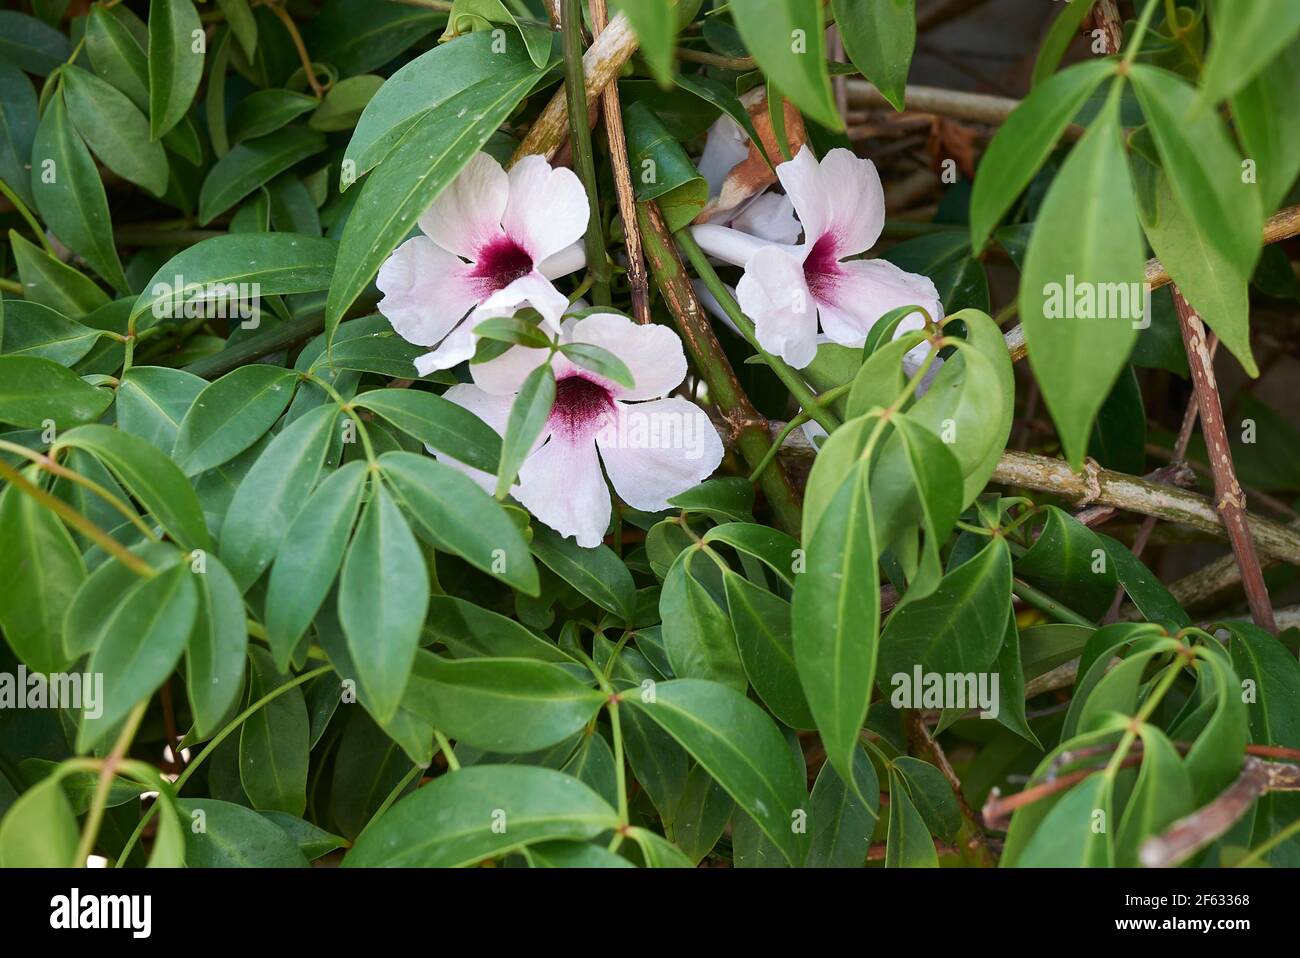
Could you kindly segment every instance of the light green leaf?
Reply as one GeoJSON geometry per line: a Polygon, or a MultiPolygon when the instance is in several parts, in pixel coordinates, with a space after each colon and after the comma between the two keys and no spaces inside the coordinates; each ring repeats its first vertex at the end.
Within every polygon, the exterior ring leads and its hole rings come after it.
{"type": "Polygon", "coordinates": [[[193,476],[227,462],[251,446],[275,424],[292,399],[298,373],[275,366],[253,364],[239,367],[209,385],[195,400],[179,426],[173,457],[187,475],[193,476]]]}
{"type": "Polygon", "coordinates": [[[833,130],[843,129],[843,120],[835,106],[826,65],[823,14],[819,0],[732,0],[730,7],[737,30],[761,69],[799,109],[821,125],[833,130]]]}
{"type": "Polygon", "coordinates": [[[1289,0],[1257,0],[1248,4],[1219,2],[1211,7],[1213,36],[1201,80],[1200,101],[1203,109],[1228,97],[1258,74],[1300,31],[1300,7],[1289,0]]]}
{"type": "Polygon", "coordinates": [[[327,144],[322,134],[304,127],[287,127],[267,136],[238,144],[220,158],[204,180],[199,197],[199,222],[205,225],[260,187],[303,160],[324,150],[327,144]]]}
{"type": "Polygon", "coordinates": [[[728,686],[743,694],[748,685],[732,626],[726,612],[692,573],[690,567],[691,558],[701,555],[699,548],[688,548],[680,553],[665,578],[659,602],[659,610],[663,625],[663,642],[675,675],[682,678],[707,679],[728,686]]]}
{"type": "Polygon", "coordinates": [[[203,73],[204,51],[202,24],[191,0],[151,0],[148,21],[148,57],[151,137],[156,140],[173,128],[187,112],[197,90],[203,73]]]}
{"type": "Polygon", "coordinates": [[[832,8],[848,57],[884,95],[896,110],[903,111],[906,83],[915,44],[916,24],[915,0],[833,0],[832,8]]]}
{"type": "Polygon", "coordinates": [[[500,460],[501,439],[499,434],[470,411],[433,393],[410,389],[379,389],[365,392],[356,397],[354,404],[373,411],[401,430],[440,452],[482,471],[495,474],[500,460]]]}

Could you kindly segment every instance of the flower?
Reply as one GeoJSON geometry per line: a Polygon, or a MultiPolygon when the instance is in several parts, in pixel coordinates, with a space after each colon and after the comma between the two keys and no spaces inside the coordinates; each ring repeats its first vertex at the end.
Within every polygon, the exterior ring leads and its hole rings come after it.
{"type": "MultiPolygon", "coordinates": [[[[819,324],[831,341],[850,347],[862,347],[873,324],[893,308],[920,305],[936,319],[943,315],[937,291],[929,278],[907,272],[884,260],[849,259],[869,249],[879,237],[884,223],[883,189],[875,165],[845,149],[830,150],[820,164],[805,146],[793,160],[779,165],[776,172],[803,226],[804,242],[798,245],[773,244],[734,229],[709,224],[693,227],[694,236],[706,253],[746,269],[736,289],[740,308],[753,320],[759,346],[801,369],[815,358],[819,324]]],[[[900,323],[899,331],[920,328],[924,322],[918,313],[900,323]]]]}
{"type": "Polygon", "coordinates": [[[787,196],[766,190],[761,171],[769,169],[752,143],[746,131],[730,116],[722,114],[709,129],[698,167],[709,188],[709,201],[698,222],[707,222],[734,228],[771,242],[795,244],[801,229],[794,216],[794,208],[787,196]],[[738,172],[744,167],[758,165],[762,166],[759,174],[744,175],[738,172]]]}
{"type": "Polygon", "coordinates": [[[475,354],[474,325],[487,318],[512,315],[527,304],[555,330],[569,302],[551,281],[585,266],[585,254],[580,241],[590,216],[586,193],[576,175],[566,168],[552,169],[542,156],[526,156],[507,173],[493,157],[480,152],[419,219],[421,233],[400,245],[378,271],[377,286],[384,295],[378,307],[399,335],[417,345],[438,347],[415,361],[420,375],[451,367],[475,354]]]}
{"type": "MultiPolygon", "coordinates": [[[[556,353],[550,362],[556,378],[556,397],[541,436],[521,467],[512,495],[540,521],[588,549],[601,543],[611,518],[611,501],[601,466],[621,499],[634,508],[652,513],[669,508],[669,499],[697,485],[717,468],[723,456],[723,445],[705,411],[688,400],[665,396],[685,379],[687,365],[680,339],[664,325],[639,325],[620,315],[599,313],[563,323],[560,342],[595,344],[619,358],[633,375],[633,388],[612,382],[556,353]]],[[[512,403],[525,377],[546,359],[546,350],[515,346],[492,361],[470,365],[476,384],[454,384],[443,396],[474,413],[503,435],[512,403]]],[[[445,458],[491,490],[495,480],[487,474],[445,458]]]]}

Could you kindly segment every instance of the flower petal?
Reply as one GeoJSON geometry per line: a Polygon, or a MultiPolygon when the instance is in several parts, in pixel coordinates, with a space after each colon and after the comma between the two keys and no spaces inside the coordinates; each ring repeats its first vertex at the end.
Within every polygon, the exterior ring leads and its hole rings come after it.
{"type": "MultiPolygon", "coordinates": [[[[514,397],[491,395],[471,384],[458,384],[450,387],[443,393],[443,398],[464,408],[477,416],[498,433],[503,435],[514,397]]],[[[496,476],[467,465],[454,458],[442,455],[432,447],[426,445],[427,449],[441,462],[466,474],[489,493],[495,492],[496,476]]]]}
{"type": "Polygon", "coordinates": [[[885,221],[885,209],[883,189],[879,174],[873,162],[859,157],[843,147],[829,151],[823,159],[820,167],[822,188],[827,198],[829,216],[826,229],[835,235],[837,258],[857,255],[871,248],[879,238],[885,221]]]}
{"type": "Polygon", "coordinates": [[[502,222],[509,196],[509,178],[499,163],[490,155],[480,152],[473,157],[463,171],[435,200],[419,220],[420,229],[441,247],[471,261],[477,259],[478,250],[502,234],[502,222]]]}
{"type": "Polygon", "coordinates": [[[502,222],[508,235],[531,255],[535,264],[559,252],[582,237],[586,229],[590,213],[586,192],[576,174],[567,168],[552,168],[542,156],[525,156],[509,171],[509,199],[502,222]]]}
{"type": "Polygon", "coordinates": [[[801,258],[780,247],[770,246],[759,251],[750,261],[737,287],[738,302],[743,312],[753,320],[757,339],[762,348],[779,356],[796,368],[804,368],[815,358],[817,325],[816,305],[806,284],[801,258]]]}
{"type": "Polygon", "coordinates": [[[477,302],[468,266],[424,236],[416,236],[400,245],[379,269],[375,285],[385,294],[377,306],[402,338],[417,345],[431,346],[439,342],[477,302]]]}
{"type": "Polygon", "coordinates": [[[811,150],[805,144],[792,160],[779,164],[775,171],[803,226],[806,244],[811,245],[827,231],[831,221],[830,196],[819,165],[811,150]]]}
{"type": "Polygon", "coordinates": [[[526,376],[545,362],[548,350],[521,346],[513,346],[498,356],[485,362],[470,364],[469,371],[476,385],[487,392],[496,395],[513,395],[519,391],[526,376]]]}
{"type": "Polygon", "coordinates": [[[710,256],[736,266],[746,266],[751,258],[768,244],[759,238],[737,229],[710,224],[691,226],[691,234],[703,251],[710,256]]]}
{"type": "Polygon", "coordinates": [[[633,404],[617,403],[618,413],[616,423],[597,434],[596,442],[609,477],[620,497],[634,508],[653,513],[670,507],[667,500],[694,487],[715,471],[723,458],[723,445],[711,421],[701,408],[685,399],[672,398],[633,404]]]}
{"type": "Polygon", "coordinates": [[[586,257],[585,246],[583,242],[575,242],[548,257],[536,266],[536,270],[546,278],[552,280],[565,276],[584,268],[586,264],[586,257]]]}
{"type": "MultiPolygon", "coordinates": [[[[942,318],[943,314],[937,290],[929,277],[908,272],[884,259],[846,261],[840,264],[842,272],[835,287],[833,301],[819,301],[820,324],[832,341],[851,347],[863,346],[869,329],[886,313],[901,306],[920,305],[936,320],[942,318]]],[[[923,328],[924,322],[922,314],[916,313],[904,319],[899,326],[898,332],[923,328]]]]}
{"type": "Polygon", "coordinates": [[[616,399],[647,399],[665,396],[686,378],[687,362],[679,336],[667,326],[653,324],[639,325],[626,317],[614,314],[596,313],[581,319],[573,327],[569,338],[574,342],[591,344],[603,348],[622,360],[632,374],[634,385],[631,389],[611,382],[610,389],[616,399]]]}
{"type": "Polygon", "coordinates": [[[476,350],[476,338],[472,332],[472,322],[463,321],[449,333],[434,350],[416,358],[414,364],[420,376],[426,376],[435,371],[449,369],[472,357],[476,350]]]}
{"type": "Polygon", "coordinates": [[[589,439],[572,443],[553,435],[550,441],[530,455],[521,467],[518,485],[513,492],[515,498],[539,520],[564,536],[573,536],[580,547],[591,548],[601,544],[612,515],[610,497],[600,466],[594,442],[589,439]]]}
{"type": "Polygon", "coordinates": [[[708,185],[708,195],[711,200],[718,197],[727,176],[735,166],[744,161],[749,154],[749,143],[748,134],[736,121],[723,113],[708,129],[704,148],[697,167],[708,185]]]}
{"type": "Polygon", "coordinates": [[[479,305],[471,318],[471,322],[480,322],[489,318],[514,316],[524,305],[530,306],[537,311],[552,330],[559,330],[562,316],[569,306],[568,299],[546,278],[535,270],[521,277],[491,295],[479,305]]]}
{"type": "Polygon", "coordinates": [[[794,209],[789,197],[769,191],[756,197],[742,208],[730,222],[732,227],[767,241],[791,245],[796,244],[802,228],[794,215],[794,209]]]}

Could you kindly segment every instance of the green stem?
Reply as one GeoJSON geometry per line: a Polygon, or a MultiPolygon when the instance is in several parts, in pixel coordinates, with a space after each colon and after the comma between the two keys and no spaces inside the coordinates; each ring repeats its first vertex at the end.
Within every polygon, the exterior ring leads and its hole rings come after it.
{"type": "Polygon", "coordinates": [[[1125,52],[1122,62],[1125,68],[1134,61],[1140,50],[1141,44],[1149,25],[1156,10],[1160,5],[1154,0],[1150,0],[1138,20],[1128,48],[1125,52]]]}
{"type": "Polygon", "coordinates": [[[601,218],[591,134],[588,124],[588,111],[583,67],[582,0],[563,0],[561,27],[564,54],[565,84],[574,167],[586,190],[590,213],[585,240],[587,263],[593,277],[592,299],[595,305],[610,305],[610,274],[601,218]]]}
{"type": "Polygon", "coordinates": [[[449,770],[453,772],[459,771],[461,767],[459,762],[454,753],[454,750],[448,738],[439,729],[434,729],[434,735],[447,763],[449,770]]]}
{"type": "Polygon", "coordinates": [[[39,223],[26,205],[8,185],[4,180],[0,178],[0,192],[13,204],[15,208],[32,229],[43,248],[51,256],[57,258],[53,247],[39,223]]]}
{"type": "Polygon", "coordinates": [[[407,785],[425,771],[423,767],[416,765],[395,785],[358,835],[356,840],[359,841],[361,837],[392,805],[400,796],[407,785]]]}
{"type": "Polygon", "coordinates": [[[147,698],[132,709],[111,752],[102,765],[93,798],[85,822],[74,862],[83,867],[92,852],[103,819],[115,772],[125,756],[138,729],[148,704],[147,698]]]}
{"type": "Polygon", "coordinates": [[[1235,867],[1249,867],[1261,860],[1272,850],[1300,833],[1300,819],[1297,819],[1254,849],[1246,856],[1236,863],[1235,867]]]}
{"type": "Polygon", "coordinates": [[[797,372],[781,359],[765,351],[758,344],[753,323],[743,312],[723,283],[704,252],[686,227],[676,232],[675,237],[697,274],[736,326],[787,388],[803,410],[829,433],[839,426],[839,420],[818,401],[817,395],[810,389],[797,372]]]}
{"type": "MultiPolygon", "coordinates": [[[[331,666],[323,666],[297,676],[268,693],[250,705],[229,722],[203,749],[180,774],[175,783],[175,792],[178,796],[186,783],[193,774],[223,741],[255,713],[291,689],[297,687],[326,672],[331,671],[331,666]]],[[[155,804],[143,815],[119,855],[115,867],[123,867],[157,806],[155,804]]]]}
{"type": "Polygon", "coordinates": [[[1013,585],[1013,593],[1022,600],[1060,622],[1084,626],[1090,629],[1095,628],[1095,623],[1065,606],[1019,579],[1015,579],[1013,585]]]}

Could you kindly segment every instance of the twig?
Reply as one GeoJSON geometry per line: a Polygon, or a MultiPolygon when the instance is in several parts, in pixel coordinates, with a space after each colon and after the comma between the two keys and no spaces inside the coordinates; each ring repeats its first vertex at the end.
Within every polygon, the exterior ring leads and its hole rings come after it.
{"type": "MultiPolygon", "coordinates": [[[[586,102],[590,107],[608,84],[615,80],[619,72],[638,47],[638,42],[625,16],[620,14],[613,18],[597,40],[588,49],[583,58],[583,67],[586,102]]],[[[514,155],[513,162],[527,155],[539,154],[552,159],[568,133],[568,110],[565,90],[559,90],[552,98],[535,121],[514,155]]]]}
{"type": "Polygon", "coordinates": [[[290,14],[277,3],[269,2],[265,4],[283,24],[289,34],[300,59],[308,82],[318,100],[324,97],[325,91],[316,76],[313,64],[302,37],[290,14]]]}
{"type": "MultiPolygon", "coordinates": [[[[627,146],[617,82],[607,84],[602,94],[602,104],[619,210],[623,224],[628,262],[627,275],[631,295],[633,315],[640,324],[650,323],[648,279],[637,218],[634,193],[627,151],[627,146]]],[[[606,0],[589,0],[594,40],[598,40],[607,25],[606,0]]]]}
{"type": "MultiPolygon", "coordinates": [[[[772,443],[767,420],[758,413],[744,392],[697,298],[668,229],[655,203],[638,204],[638,217],[648,260],[656,282],[675,321],[694,366],[699,370],[708,387],[709,398],[726,424],[725,445],[735,446],[752,469],[762,462],[772,443]]],[[[764,470],[757,480],[785,531],[798,535],[801,523],[801,499],[783,465],[764,470]]]]}
{"type": "Polygon", "coordinates": [[[975,814],[966,801],[960,783],[944,751],[926,725],[922,712],[908,709],[905,713],[906,732],[913,751],[919,752],[927,761],[939,768],[952,790],[963,822],[957,836],[957,849],[976,867],[995,867],[996,860],[975,814]]]}
{"type": "Polygon", "coordinates": [[[124,758],[137,731],[148,704],[148,698],[135,706],[129,714],[114,747],[102,765],[93,798],[85,822],[74,861],[77,867],[83,866],[94,849],[94,844],[99,832],[114,776],[124,758]]]}
{"type": "Polygon", "coordinates": [[[1195,394],[1214,479],[1216,504],[1242,572],[1243,587],[1256,624],[1274,634],[1277,630],[1272,608],[1251,531],[1247,524],[1245,496],[1236,478],[1213,367],[1213,362],[1206,340],[1206,330],[1199,317],[1176,287],[1173,295],[1181,331],[1191,370],[1195,394]]]}
{"type": "Polygon", "coordinates": [[[1173,823],[1163,834],[1147,839],[1139,849],[1139,860],[1144,867],[1171,867],[1185,860],[1223,835],[1247,812],[1268,788],[1270,776],[1268,764],[1252,757],[1248,757],[1237,780],[1210,803],[1173,823]]]}

